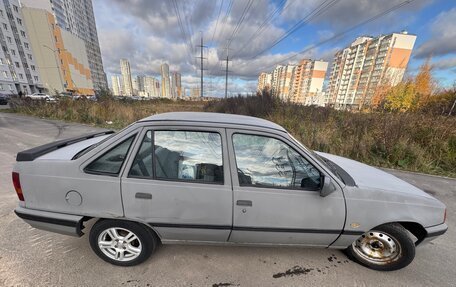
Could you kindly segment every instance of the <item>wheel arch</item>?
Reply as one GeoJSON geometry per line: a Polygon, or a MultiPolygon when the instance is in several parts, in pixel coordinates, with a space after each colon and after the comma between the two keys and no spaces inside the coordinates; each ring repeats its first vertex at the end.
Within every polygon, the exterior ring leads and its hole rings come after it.
{"type": "Polygon", "coordinates": [[[400,221],[396,223],[398,223],[411,233],[417,238],[417,241],[415,242],[415,246],[417,246],[426,238],[427,232],[425,228],[420,224],[416,222],[408,222],[400,221]]]}
{"type": "Polygon", "coordinates": [[[416,237],[415,246],[417,246],[426,238],[427,234],[427,232],[425,228],[420,223],[412,221],[392,221],[394,222],[389,222],[378,225],[375,227],[368,230],[370,230],[374,229],[379,226],[383,225],[394,224],[398,224],[400,225],[408,231],[414,236],[416,237]]]}
{"type": "Polygon", "coordinates": [[[114,218],[94,217],[89,217],[85,216],[82,221],[84,223],[91,221],[91,223],[87,225],[89,226],[82,225],[82,231],[86,228],[91,229],[94,223],[106,220],[116,220],[133,222],[139,224],[147,229],[152,235],[156,237],[156,238],[161,244],[161,236],[159,232],[158,232],[151,226],[147,223],[141,221],[128,218],[114,218]]]}

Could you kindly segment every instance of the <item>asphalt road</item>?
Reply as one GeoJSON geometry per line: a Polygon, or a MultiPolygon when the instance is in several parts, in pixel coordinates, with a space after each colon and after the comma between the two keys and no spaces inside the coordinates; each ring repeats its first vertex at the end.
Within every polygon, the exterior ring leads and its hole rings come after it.
{"type": "Polygon", "coordinates": [[[0,286],[204,286],[406,286],[455,286],[456,278],[456,249],[453,244],[456,237],[455,215],[456,205],[456,180],[431,176],[393,171],[390,172],[430,193],[445,203],[448,208],[448,221],[449,229],[447,233],[429,244],[418,248],[416,258],[407,268],[392,272],[376,272],[349,261],[341,251],[327,249],[227,247],[203,246],[161,246],[153,257],[139,266],[125,268],[109,265],[94,255],[88,244],[88,236],[76,238],[50,233],[32,228],[14,215],[13,211],[18,201],[11,183],[11,171],[18,151],[58,139],[74,136],[98,129],[89,126],[46,120],[0,112],[0,286]],[[302,268],[300,274],[281,276],[273,276],[296,267],[302,268]]]}

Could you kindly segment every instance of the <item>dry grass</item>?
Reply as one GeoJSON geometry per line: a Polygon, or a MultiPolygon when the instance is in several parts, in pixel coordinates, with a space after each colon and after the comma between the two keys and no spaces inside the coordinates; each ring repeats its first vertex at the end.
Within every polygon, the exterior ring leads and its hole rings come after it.
{"type": "Polygon", "coordinates": [[[162,100],[140,101],[116,100],[108,99],[95,102],[88,100],[77,100],[63,99],[56,103],[48,103],[37,101],[28,102],[16,100],[12,103],[12,110],[16,112],[35,116],[72,122],[76,122],[118,129],[122,128],[135,121],[154,114],[175,111],[201,111],[204,106],[205,102],[195,102],[162,100]]]}
{"type": "Polygon", "coordinates": [[[456,117],[432,116],[420,113],[357,113],[338,111],[329,108],[305,107],[289,103],[282,103],[266,95],[248,98],[233,98],[223,101],[212,103],[206,106],[205,110],[210,111],[242,114],[261,117],[277,123],[285,128],[304,144],[312,149],[339,155],[347,157],[373,165],[419,172],[456,177],[456,117]]]}
{"type": "Polygon", "coordinates": [[[433,116],[417,113],[354,113],[338,111],[326,108],[307,107],[281,102],[267,94],[254,97],[237,97],[210,103],[161,100],[149,101],[116,101],[108,98],[98,102],[82,100],[78,101],[64,100],[54,104],[17,102],[13,106],[13,111],[35,116],[96,125],[113,128],[121,128],[137,120],[153,114],[174,111],[206,111],[241,114],[265,118],[281,125],[310,148],[343,156],[378,166],[456,177],[456,117],[433,116]]]}

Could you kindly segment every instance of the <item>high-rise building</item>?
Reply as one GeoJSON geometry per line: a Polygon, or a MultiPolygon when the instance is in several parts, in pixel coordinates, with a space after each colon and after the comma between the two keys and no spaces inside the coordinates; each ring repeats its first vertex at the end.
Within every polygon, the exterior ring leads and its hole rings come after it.
{"type": "Polygon", "coordinates": [[[35,8],[45,9],[54,15],[56,24],[63,29],[80,38],[84,41],[93,84],[96,91],[108,88],[107,79],[103,67],[95,20],[92,4],[92,0],[21,0],[21,4],[24,6],[35,8]]]}
{"type": "Polygon", "coordinates": [[[145,91],[145,80],[146,76],[144,75],[138,75],[136,79],[138,87],[137,86],[138,91],[142,92],[145,91]]]}
{"type": "Polygon", "coordinates": [[[294,71],[293,81],[292,86],[291,92],[289,98],[292,102],[299,103],[306,105],[312,105],[316,100],[310,98],[317,96],[317,93],[321,93],[323,88],[323,84],[328,66],[328,62],[307,59],[303,59],[296,67],[294,71]]]}
{"type": "Polygon", "coordinates": [[[276,66],[272,72],[271,79],[271,93],[276,96],[278,95],[278,91],[279,85],[280,76],[282,73],[283,67],[285,66],[279,65],[277,66],[276,66]]]}
{"type": "Polygon", "coordinates": [[[190,88],[190,97],[194,99],[197,98],[201,97],[201,91],[199,87],[194,87],[196,88],[190,88]]]}
{"type": "Polygon", "coordinates": [[[139,88],[138,78],[136,77],[132,77],[132,85],[133,95],[138,95],[140,91],[139,88]]]}
{"type": "Polygon", "coordinates": [[[177,99],[181,98],[182,96],[181,76],[181,74],[177,72],[173,72],[171,78],[172,97],[172,98],[177,99]]]}
{"type": "Polygon", "coordinates": [[[347,47],[335,54],[330,77],[327,93],[331,105],[338,109],[361,109],[365,106],[369,106],[378,88],[382,86],[393,86],[401,82],[405,72],[416,39],[416,35],[411,35],[405,32],[379,36],[375,38],[371,37],[359,37],[347,47]]]}
{"type": "Polygon", "coordinates": [[[21,91],[24,95],[40,91],[44,89],[36,64],[22,14],[18,0],[5,0],[0,2],[0,19],[2,20],[0,26],[0,43],[2,47],[0,50],[0,91],[4,93],[13,94],[17,94],[21,91]]]}
{"type": "Polygon", "coordinates": [[[324,79],[328,65],[328,62],[308,59],[303,59],[296,65],[289,64],[284,66],[279,64],[271,73],[261,73],[258,80],[258,90],[262,90],[266,88],[270,89],[272,95],[276,96],[283,100],[301,104],[313,104],[316,100],[311,98],[322,92],[324,79]]]}
{"type": "Polygon", "coordinates": [[[294,73],[296,66],[294,65],[289,64],[285,66],[282,66],[282,68],[279,75],[277,92],[276,96],[277,96],[283,100],[290,100],[291,98],[291,91],[293,80],[294,73]]]}
{"type": "Polygon", "coordinates": [[[166,98],[171,98],[171,92],[169,70],[169,65],[165,63],[161,65],[161,97],[166,98]]]}
{"type": "Polygon", "coordinates": [[[111,77],[112,91],[113,95],[116,96],[121,96],[122,94],[122,90],[121,79],[120,77],[116,75],[112,75],[111,77]]]}
{"type": "Polygon", "coordinates": [[[158,80],[153,77],[145,76],[144,79],[144,92],[147,97],[152,98],[159,98],[160,96],[160,85],[158,80]]]}
{"type": "Polygon", "coordinates": [[[23,7],[22,11],[24,22],[27,32],[30,46],[35,56],[36,67],[44,85],[49,93],[59,92],[71,92],[82,95],[94,95],[94,90],[84,41],[72,34],[55,25],[55,18],[46,10],[33,8],[23,7]]]}
{"type": "Polygon", "coordinates": [[[258,79],[258,83],[257,88],[258,91],[262,91],[265,89],[270,89],[272,84],[272,73],[263,73],[265,72],[261,73],[258,79]]]}
{"type": "Polygon", "coordinates": [[[133,88],[131,75],[130,64],[128,60],[126,59],[121,59],[120,62],[122,79],[123,85],[122,89],[123,91],[123,95],[128,96],[132,96],[133,94],[133,88]]]}

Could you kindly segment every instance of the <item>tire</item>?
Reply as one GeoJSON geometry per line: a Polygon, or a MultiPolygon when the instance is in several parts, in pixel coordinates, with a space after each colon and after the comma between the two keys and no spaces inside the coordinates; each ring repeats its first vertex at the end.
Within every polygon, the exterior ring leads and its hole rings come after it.
{"type": "Polygon", "coordinates": [[[158,238],[153,232],[140,224],[134,222],[118,220],[99,220],[92,228],[90,232],[89,239],[92,250],[102,259],[112,264],[120,266],[133,266],[141,263],[148,259],[155,250],[158,244],[158,238]]]}
{"type": "Polygon", "coordinates": [[[394,271],[405,267],[411,263],[415,256],[415,245],[404,227],[396,223],[380,225],[379,226],[365,233],[346,249],[347,256],[352,260],[371,269],[382,271],[394,271]]]}

